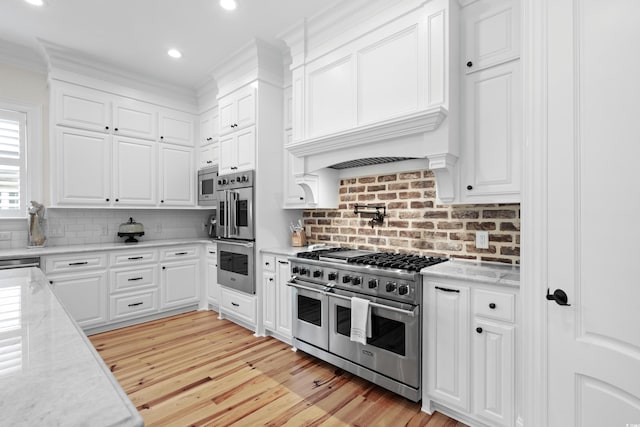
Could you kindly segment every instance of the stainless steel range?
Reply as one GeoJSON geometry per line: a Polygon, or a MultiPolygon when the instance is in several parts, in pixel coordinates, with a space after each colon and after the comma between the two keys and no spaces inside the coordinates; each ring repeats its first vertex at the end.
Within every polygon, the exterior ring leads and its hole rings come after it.
{"type": "Polygon", "coordinates": [[[290,259],[292,276],[289,284],[293,289],[293,344],[296,348],[320,358],[414,401],[421,400],[421,322],[422,278],[419,272],[422,268],[445,261],[445,258],[333,248],[300,253],[290,259]],[[368,300],[370,319],[370,335],[364,344],[351,340],[351,302],[354,297],[368,300]]]}

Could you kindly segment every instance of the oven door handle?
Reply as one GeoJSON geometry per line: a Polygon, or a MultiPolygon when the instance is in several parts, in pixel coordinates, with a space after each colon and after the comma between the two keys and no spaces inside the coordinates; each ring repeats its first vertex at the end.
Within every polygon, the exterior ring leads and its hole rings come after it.
{"type": "MultiPolygon", "coordinates": [[[[319,289],[301,285],[301,284],[295,282],[295,280],[300,280],[294,277],[290,280],[292,281],[287,282],[287,286],[293,287],[322,294],[326,296],[330,296],[349,301],[352,298],[325,291],[319,289]]],[[[369,306],[376,308],[379,308],[398,313],[411,317],[415,317],[417,315],[416,312],[418,309],[417,305],[413,310],[406,310],[393,307],[369,301],[369,306]]]]}

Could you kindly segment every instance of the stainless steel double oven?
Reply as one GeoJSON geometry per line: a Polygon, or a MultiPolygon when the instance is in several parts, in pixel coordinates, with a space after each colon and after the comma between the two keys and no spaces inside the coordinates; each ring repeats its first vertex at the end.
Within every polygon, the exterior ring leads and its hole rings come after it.
{"type": "Polygon", "coordinates": [[[218,281],[221,285],[250,294],[255,294],[255,280],[254,215],[253,211],[254,197],[254,171],[245,171],[217,177],[217,187],[216,234],[218,238],[218,281]]]}
{"type": "Polygon", "coordinates": [[[416,271],[412,272],[366,265],[348,264],[340,259],[349,259],[372,255],[364,251],[351,251],[333,254],[335,258],[325,257],[318,260],[291,258],[292,276],[289,284],[293,289],[293,323],[294,347],[334,364],[414,401],[421,400],[421,275],[416,271]],[[366,345],[350,340],[351,318],[351,300],[354,296],[369,301],[371,336],[366,339],[366,345]]]}

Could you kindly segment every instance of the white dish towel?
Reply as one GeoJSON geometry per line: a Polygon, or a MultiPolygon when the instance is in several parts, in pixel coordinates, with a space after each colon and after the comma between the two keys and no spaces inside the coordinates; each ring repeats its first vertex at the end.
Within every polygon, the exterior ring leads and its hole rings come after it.
{"type": "Polygon", "coordinates": [[[351,319],[350,340],[364,344],[366,344],[366,338],[371,336],[371,323],[369,306],[369,302],[368,300],[356,297],[351,297],[351,319]]]}

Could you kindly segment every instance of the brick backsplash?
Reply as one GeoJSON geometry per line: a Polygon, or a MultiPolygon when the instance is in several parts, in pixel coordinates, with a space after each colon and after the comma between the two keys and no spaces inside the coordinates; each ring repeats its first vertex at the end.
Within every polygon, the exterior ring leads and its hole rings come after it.
{"type": "Polygon", "coordinates": [[[435,175],[427,170],[344,179],[340,181],[338,209],[329,210],[306,210],[303,214],[308,233],[308,243],[322,243],[351,248],[445,256],[460,258],[518,264],[520,260],[520,204],[446,205],[436,205],[435,175]],[[354,214],[355,203],[360,204],[378,204],[386,206],[387,214],[383,224],[371,227],[368,216],[354,214]],[[480,230],[489,231],[489,249],[476,249],[475,244],[475,232],[480,230]]]}

